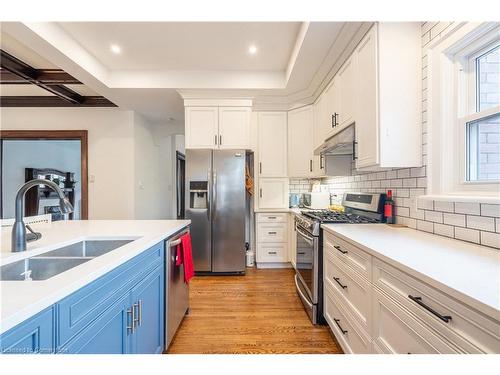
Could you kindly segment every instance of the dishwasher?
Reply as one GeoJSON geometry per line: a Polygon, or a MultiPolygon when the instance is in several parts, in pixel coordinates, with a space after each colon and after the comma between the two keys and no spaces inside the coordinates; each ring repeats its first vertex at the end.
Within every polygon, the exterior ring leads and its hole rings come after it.
{"type": "Polygon", "coordinates": [[[165,348],[168,348],[175,334],[185,315],[189,314],[189,288],[188,284],[184,282],[184,265],[176,266],[177,252],[177,247],[181,241],[181,236],[189,232],[189,228],[178,233],[174,236],[166,241],[165,268],[165,348]]]}

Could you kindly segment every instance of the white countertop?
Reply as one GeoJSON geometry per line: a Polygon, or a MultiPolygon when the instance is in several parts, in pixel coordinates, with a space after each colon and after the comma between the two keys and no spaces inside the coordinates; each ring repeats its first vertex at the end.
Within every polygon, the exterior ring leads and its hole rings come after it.
{"type": "Polygon", "coordinates": [[[494,249],[423,232],[408,228],[377,224],[323,224],[322,228],[347,241],[354,244],[372,255],[390,264],[473,307],[489,316],[500,319],[500,250],[494,249]]]}
{"type": "Polygon", "coordinates": [[[303,208],[294,207],[292,208],[272,209],[255,209],[254,212],[257,213],[287,213],[300,214],[300,211],[306,211],[309,209],[303,208]]]}
{"type": "Polygon", "coordinates": [[[32,225],[33,229],[42,233],[42,239],[29,243],[27,251],[18,253],[10,253],[10,241],[11,227],[3,228],[1,234],[0,265],[11,263],[15,261],[44,253],[54,249],[90,238],[94,239],[115,237],[122,239],[127,238],[136,240],[60,274],[43,281],[0,281],[1,300],[0,305],[0,333],[4,332],[27,319],[105,274],[161,241],[169,237],[190,224],[189,220],[84,220],[80,221],[61,221],[48,224],[38,224],[32,225]]]}

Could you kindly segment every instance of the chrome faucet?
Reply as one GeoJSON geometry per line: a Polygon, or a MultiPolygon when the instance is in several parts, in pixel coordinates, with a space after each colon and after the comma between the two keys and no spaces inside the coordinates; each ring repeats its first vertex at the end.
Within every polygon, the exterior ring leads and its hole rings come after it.
{"type": "Polygon", "coordinates": [[[24,212],[24,201],[26,192],[31,188],[38,185],[44,185],[53,189],[59,195],[59,205],[62,213],[66,214],[73,212],[73,207],[57,184],[49,180],[43,179],[35,179],[27,182],[19,188],[16,196],[15,205],[15,220],[12,231],[12,237],[11,252],[18,252],[25,251],[26,249],[27,242],[36,241],[42,237],[41,233],[34,232],[30,226],[24,224],[23,220],[24,212]],[[31,232],[27,234],[26,227],[31,232]]]}

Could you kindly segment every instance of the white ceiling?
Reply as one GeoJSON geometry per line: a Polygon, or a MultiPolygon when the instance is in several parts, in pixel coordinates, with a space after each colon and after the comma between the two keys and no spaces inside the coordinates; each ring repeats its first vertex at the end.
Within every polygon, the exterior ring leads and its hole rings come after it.
{"type": "Polygon", "coordinates": [[[55,69],[59,68],[49,61],[8,34],[0,31],[0,49],[1,49],[16,57],[27,64],[37,69],[55,69]]]}
{"type": "Polygon", "coordinates": [[[255,109],[285,109],[298,105],[312,103],[368,29],[372,23],[350,22],[215,22],[211,23],[181,22],[146,23],[142,22],[62,23],[2,23],[3,30],[55,65],[63,69],[93,90],[123,108],[138,111],[154,122],[164,122],[172,116],[177,124],[183,124],[183,102],[179,92],[186,97],[245,97],[253,99],[255,109]],[[111,43],[119,44],[123,52],[117,56],[109,50],[111,43]],[[247,53],[249,44],[255,44],[259,50],[254,57],[247,53]]]}
{"type": "Polygon", "coordinates": [[[301,24],[300,22],[64,22],[59,24],[69,35],[109,69],[140,70],[248,70],[267,71],[286,70],[301,24]],[[117,55],[110,51],[110,44],[118,44],[123,52],[117,55]],[[255,56],[248,53],[248,47],[253,44],[258,47],[258,52],[255,56]]]}

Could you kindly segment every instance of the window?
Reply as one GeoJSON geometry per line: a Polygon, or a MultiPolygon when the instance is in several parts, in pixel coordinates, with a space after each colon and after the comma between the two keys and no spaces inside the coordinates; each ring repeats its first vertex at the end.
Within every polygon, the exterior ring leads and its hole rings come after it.
{"type": "Polygon", "coordinates": [[[427,110],[426,114],[428,139],[427,145],[428,155],[427,159],[428,181],[427,195],[457,197],[466,200],[500,203],[500,24],[492,22],[484,23],[454,23],[448,34],[430,43],[427,52],[427,77],[424,81],[424,98],[427,110]]]}
{"type": "Polygon", "coordinates": [[[498,42],[470,56],[468,60],[469,88],[469,101],[468,116],[458,123],[465,125],[466,152],[465,177],[465,182],[500,181],[500,115],[499,111],[500,99],[500,43],[498,42]]]}

